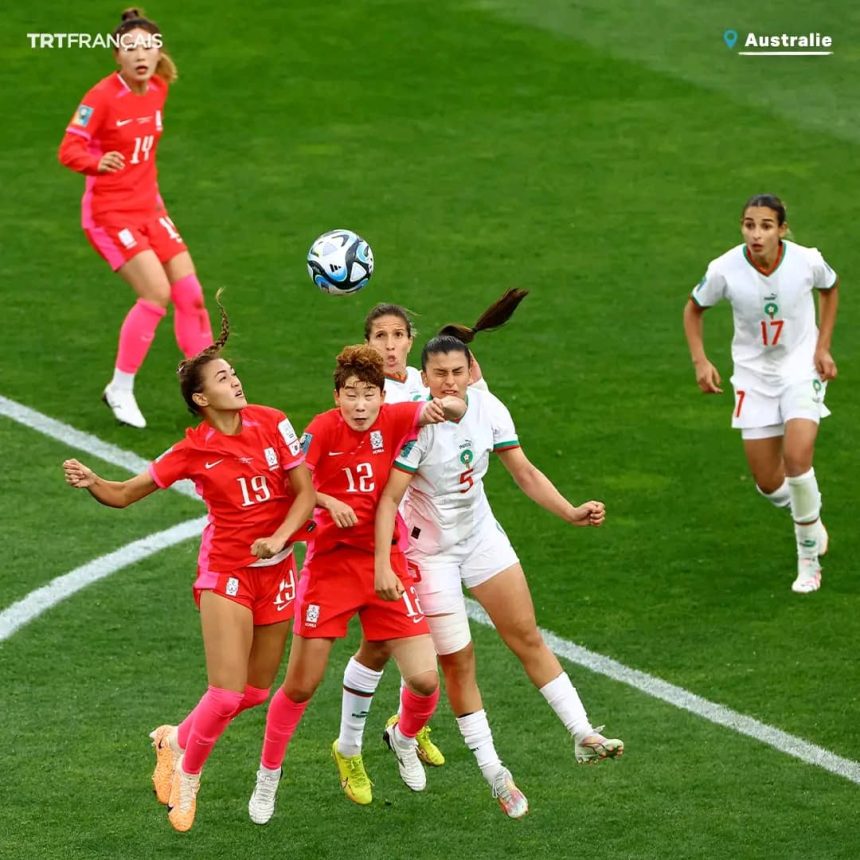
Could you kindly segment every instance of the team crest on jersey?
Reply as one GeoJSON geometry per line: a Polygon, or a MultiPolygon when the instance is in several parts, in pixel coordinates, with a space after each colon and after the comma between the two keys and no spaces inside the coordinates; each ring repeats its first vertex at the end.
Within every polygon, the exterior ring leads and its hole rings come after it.
{"type": "Polygon", "coordinates": [[[278,457],[276,452],[273,447],[268,447],[264,449],[264,454],[267,464],[272,470],[278,466],[278,457]]]}
{"type": "Polygon", "coordinates": [[[381,431],[376,430],[370,432],[370,438],[371,448],[373,453],[380,453],[383,449],[383,436],[381,431]]]}
{"type": "Polygon", "coordinates": [[[73,119],[73,124],[82,127],[86,127],[91,119],[93,112],[93,108],[82,103],[77,110],[73,119]]]}
{"type": "Polygon", "coordinates": [[[775,301],[766,301],[764,308],[764,313],[772,319],[779,312],[779,308],[775,301]]]}
{"type": "Polygon", "coordinates": [[[234,577],[229,577],[226,584],[225,593],[230,596],[237,596],[239,589],[239,580],[234,577]]]}
{"type": "Polygon", "coordinates": [[[118,232],[117,236],[124,246],[125,248],[130,249],[136,246],[137,242],[133,234],[130,229],[124,228],[118,232]]]}
{"type": "Polygon", "coordinates": [[[474,458],[474,454],[470,448],[465,448],[467,449],[462,450],[459,457],[461,463],[466,466],[470,465],[474,458]]]}
{"type": "Polygon", "coordinates": [[[320,611],[320,606],[316,604],[308,604],[305,615],[305,625],[309,627],[315,627],[319,621],[320,611]]]}

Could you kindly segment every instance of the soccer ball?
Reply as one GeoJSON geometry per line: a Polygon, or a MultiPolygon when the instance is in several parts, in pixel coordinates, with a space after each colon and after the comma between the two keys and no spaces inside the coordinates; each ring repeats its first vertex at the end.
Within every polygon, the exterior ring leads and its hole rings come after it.
{"type": "Polygon", "coordinates": [[[307,260],[308,273],[315,284],[322,291],[331,295],[347,295],[357,292],[366,286],[374,270],[373,254],[367,242],[351,230],[341,229],[327,232],[317,238],[308,251],[307,260]]]}

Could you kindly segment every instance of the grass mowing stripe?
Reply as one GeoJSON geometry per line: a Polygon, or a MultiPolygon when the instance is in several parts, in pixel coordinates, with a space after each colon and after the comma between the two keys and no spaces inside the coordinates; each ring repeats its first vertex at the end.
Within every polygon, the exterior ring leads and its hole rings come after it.
{"type": "MultiPolygon", "coordinates": [[[[549,648],[558,656],[592,671],[628,685],[642,692],[715,723],[760,741],[780,751],[860,785],[860,763],[837,755],[823,748],[719,704],[708,700],[659,678],[629,667],[615,660],[577,645],[541,628],[540,631],[549,648]]],[[[477,602],[467,598],[467,612],[470,618],[484,625],[493,626],[490,618],[477,602]]]]}
{"type": "Polygon", "coordinates": [[[24,598],[14,603],[0,613],[0,642],[5,641],[19,629],[61,601],[89,585],[166,548],[192,537],[199,536],[206,524],[208,517],[202,517],[187,521],[137,540],[56,578],[46,585],[31,592],[24,598]]]}
{"type": "MultiPolygon", "coordinates": [[[[582,647],[542,629],[541,633],[550,648],[560,657],[590,670],[626,684],[642,692],[722,726],[760,741],[780,751],[860,785],[860,763],[841,757],[811,743],[657,678],[582,647]]],[[[84,586],[160,549],[200,532],[206,518],[188,522],[133,543],[52,581],[49,585],[35,591],[0,614],[0,642],[5,639],[21,626],[84,586]],[[13,611],[24,612],[25,606],[31,614],[7,632],[6,624],[14,624],[13,611]],[[153,539],[168,539],[172,541],[147,551],[153,539]],[[118,564],[126,551],[142,553],[118,564]]],[[[13,401],[0,396],[0,413],[41,432],[95,455],[108,462],[139,472],[147,465],[143,459],[13,401]]],[[[479,623],[492,627],[490,619],[476,601],[467,600],[468,615],[479,623]]],[[[192,489],[190,495],[199,498],[192,489]]]]}

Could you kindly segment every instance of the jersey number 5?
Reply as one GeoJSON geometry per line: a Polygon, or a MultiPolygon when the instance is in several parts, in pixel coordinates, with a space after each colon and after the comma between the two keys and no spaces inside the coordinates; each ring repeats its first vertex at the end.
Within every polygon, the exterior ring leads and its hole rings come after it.
{"type": "Polygon", "coordinates": [[[459,492],[464,493],[468,492],[474,484],[474,480],[472,476],[474,470],[472,468],[468,468],[462,472],[459,477],[459,483],[464,485],[459,492]]]}
{"type": "Polygon", "coordinates": [[[764,346],[776,346],[779,340],[784,324],[783,320],[772,320],[761,320],[761,333],[764,346]]]}

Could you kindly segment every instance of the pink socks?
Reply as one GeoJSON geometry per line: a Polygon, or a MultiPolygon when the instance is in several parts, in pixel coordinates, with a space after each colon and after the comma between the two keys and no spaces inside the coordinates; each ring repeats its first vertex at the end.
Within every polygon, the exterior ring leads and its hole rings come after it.
{"type": "MultiPolygon", "coordinates": [[[[246,685],[243,695],[233,718],[244,711],[263,704],[268,698],[270,690],[246,685]]],[[[184,751],[187,746],[192,724],[200,704],[193,709],[178,727],[177,736],[179,747],[184,751]]]]}
{"type": "Polygon", "coordinates": [[[115,367],[126,374],[135,374],[142,363],[149,349],[157,327],[161,320],[166,315],[166,310],[158,305],[143,299],[138,299],[126,316],[120,330],[118,350],[115,367]]]}
{"type": "Polygon", "coordinates": [[[213,343],[213,337],[209,317],[204,303],[202,289],[196,274],[190,274],[171,285],[171,299],[174,305],[174,324],[176,341],[186,358],[193,357],[213,343]]]}
{"type": "Polygon", "coordinates": [[[199,774],[214,745],[236,713],[244,694],[215,687],[210,685],[195,709],[193,721],[182,761],[182,769],[186,774],[199,774]]]}
{"type": "Polygon", "coordinates": [[[276,770],[281,767],[289,743],[307,707],[308,701],[297,703],[288,698],[281,687],[272,698],[268,711],[264,741],[261,759],[261,764],[271,770],[276,770]]]}
{"type": "Polygon", "coordinates": [[[440,694],[438,686],[430,696],[421,696],[404,687],[401,690],[401,704],[397,726],[401,734],[407,738],[413,738],[429,721],[436,708],[440,694]]]}

